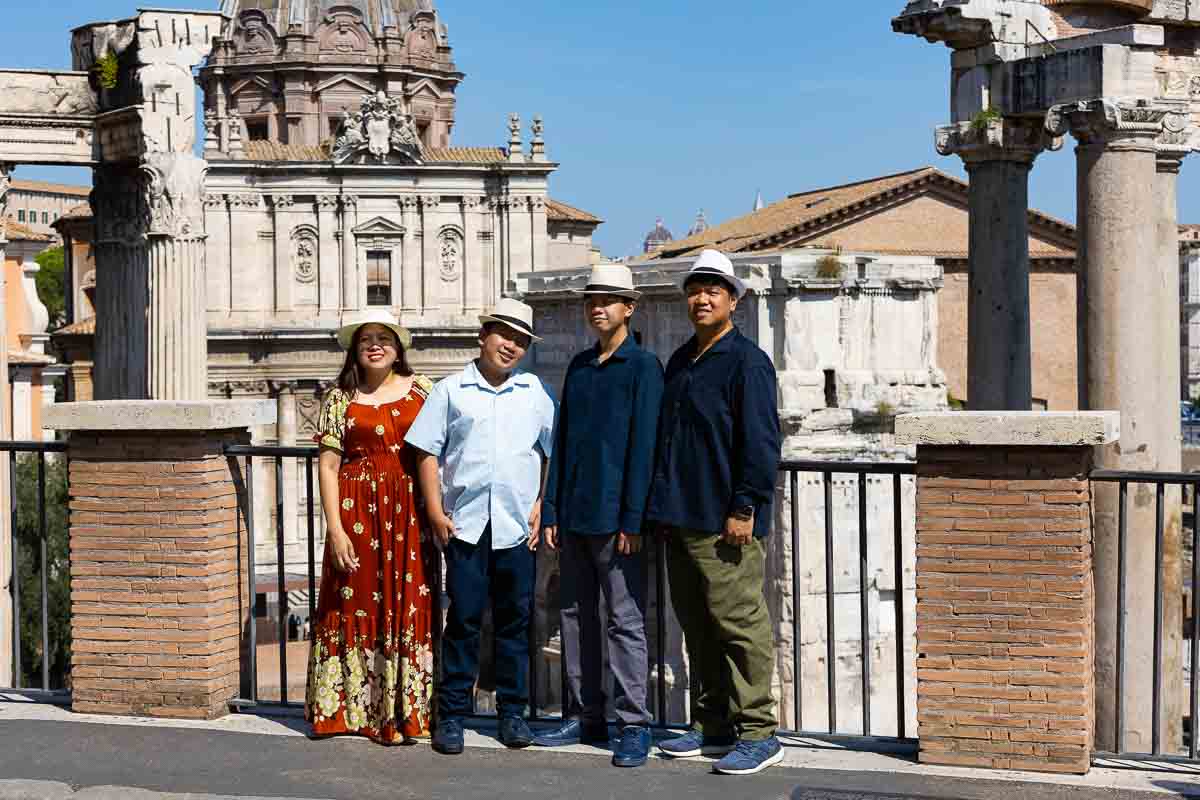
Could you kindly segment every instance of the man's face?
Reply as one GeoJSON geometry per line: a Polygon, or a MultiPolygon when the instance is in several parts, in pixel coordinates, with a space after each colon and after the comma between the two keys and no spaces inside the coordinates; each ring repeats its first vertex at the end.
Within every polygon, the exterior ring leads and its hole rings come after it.
{"type": "Polygon", "coordinates": [[[610,334],[628,321],[634,310],[634,303],[616,295],[606,294],[592,294],[587,296],[585,307],[585,315],[588,323],[599,336],[610,334]]]}
{"type": "Polygon", "coordinates": [[[723,326],[731,317],[737,305],[737,300],[731,292],[727,284],[717,278],[694,278],[687,283],[685,288],[687,299],[689,318],[693,325],[697,327],[723,326]]]}
{"type": "Polygon", "coordinates": [[[497,323],[489,323],[480,331],[480,359],[495,371],[504,373],[511,372],[525,355],[531,343],[531,337],[505,325],[497,323]]]}

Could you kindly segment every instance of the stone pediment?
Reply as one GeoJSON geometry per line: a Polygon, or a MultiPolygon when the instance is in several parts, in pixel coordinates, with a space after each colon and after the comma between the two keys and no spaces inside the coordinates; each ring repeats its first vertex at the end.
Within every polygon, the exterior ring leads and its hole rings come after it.
{"type": "Polygon", "coordinates": [[[382,217],[376,217],[352,229],[353,234],[358,237],[403,237],[407,231],[404,226],[382,217]]]}
{"type": "Polygon", "coordinates": [[[329,90],[336,88],[353,90],[357,93],[374,94],[375,88],[365,82],[348,75],[339,75],[328,79],[318,84],[314,89],[315,93],[320,94],[329,90]]]}

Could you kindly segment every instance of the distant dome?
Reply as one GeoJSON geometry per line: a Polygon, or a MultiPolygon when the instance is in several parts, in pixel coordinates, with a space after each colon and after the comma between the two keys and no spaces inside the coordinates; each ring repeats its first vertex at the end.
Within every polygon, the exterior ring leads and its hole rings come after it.
{"type": "Polygon", "coordinates": [[[661,248],[668,243],[674,240],[673,234],[665,227],[663,218],[657,218],[654,229],[645,237],[644,244],[644,252],[647,253],[653,252],[661,248]]]}
{"type": "Polygon", "coordinates": [[[687,235],[690,237],[706,232],[710,227],[702,208],[698,213],[696,219],[687,235]]]}

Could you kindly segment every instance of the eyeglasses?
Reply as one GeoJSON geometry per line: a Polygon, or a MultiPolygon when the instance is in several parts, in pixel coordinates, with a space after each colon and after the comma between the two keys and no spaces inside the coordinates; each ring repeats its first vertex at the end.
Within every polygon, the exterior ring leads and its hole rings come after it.
{"type": "Polygon", "coordinates": [[[358,343],[358,349],[367,349],[377,345],[381,347],[396,349],[397,345],[396,341],[392,338],[387,336],[372,337],[368,336],[363,336],[358,343]]]}

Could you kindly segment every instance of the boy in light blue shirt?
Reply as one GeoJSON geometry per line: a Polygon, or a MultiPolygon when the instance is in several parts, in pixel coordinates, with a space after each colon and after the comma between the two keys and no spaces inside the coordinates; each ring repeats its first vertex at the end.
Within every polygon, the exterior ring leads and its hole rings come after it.
{"type": "Polygon", "coordinates": [[[534,340],[531,307],[505,297],[491,314],[481,316],[480,355],[461,372],[437,383],[405,438],[418,452],[417,474],[435,539],[446,555],[450,607],[442,642],[442,679],[438,694],[438,719],[432,747],[448,755],[463,751],[462,718],[471,711],[471,696],[478,672],[481,622],[485,607],[492,604],[495,630],[496,690],[501,740],[507,747],[527,747],[534,738],[523,718],[528,692],[528,634],[533,594],[536,538],[530,534],[539,530],[545,467],[551,453],[555,405],[538,377],[515,369],[534,340]]]}

